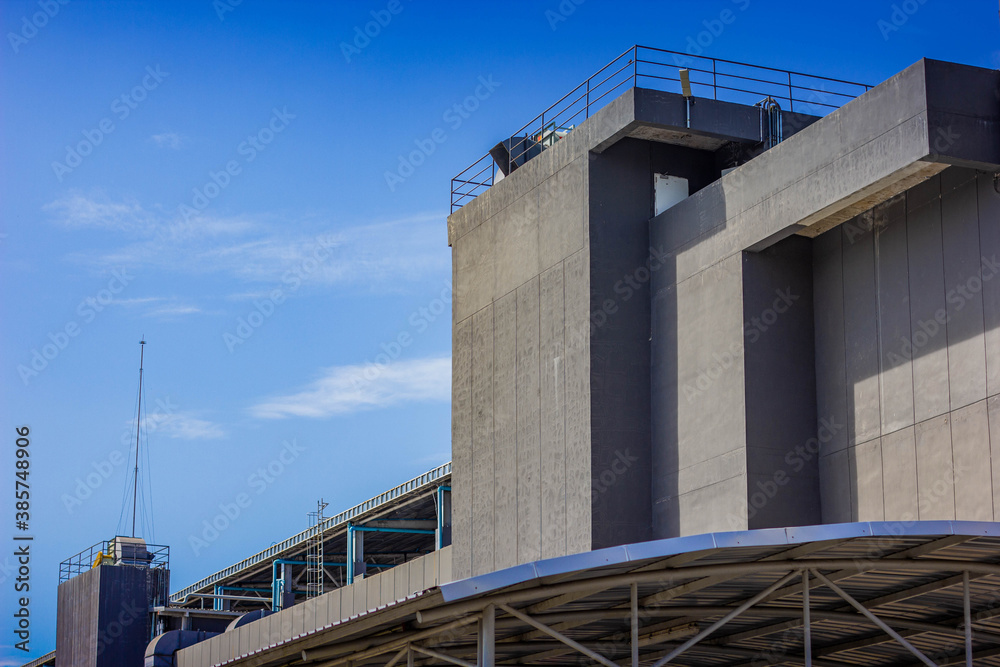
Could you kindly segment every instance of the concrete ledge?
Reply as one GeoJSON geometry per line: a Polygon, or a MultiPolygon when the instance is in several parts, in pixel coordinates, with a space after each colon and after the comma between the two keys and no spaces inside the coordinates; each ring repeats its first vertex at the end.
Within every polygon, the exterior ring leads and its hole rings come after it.
{"type": "MultiPolygon", "coordinates": [[[[756,107],[710,99],[696,98],[691,107],[690,127],[688,127],[686,102],[682,95],[631,87],[578,126],[563,139],[450,215],[448,219],[448,242],[450,246],[473,229],[500,212],[575,159],[590,152],[601,153],[622,139],[628,137],[714,151],[729,142],[752,144],[760,142],[760,114],[756,107]]],[[[811,125],[818,117],[803,114],[783,112],[784,125],[792,132],[811,125]]]]}
{"type": "Polygon", "coordinates": [[[651,220],[651,239],[662,251],[677,253],[676,283],[738,251],[762,249],[794,233],[814,237],[955,164],[991,170],[1000,169],[1000,72],[923,59],[897,75],[651,220]]]}

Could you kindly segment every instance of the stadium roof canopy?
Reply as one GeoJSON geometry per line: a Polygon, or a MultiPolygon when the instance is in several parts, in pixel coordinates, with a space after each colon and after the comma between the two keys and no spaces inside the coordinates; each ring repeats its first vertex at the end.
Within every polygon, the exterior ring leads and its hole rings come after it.
{"type": "Polygon", "coordinates": [[[847,665],[1000,665],[1000,523],[927,521],[903,523],[861,523],[709,534],[628,545],[535,562],[446,584],[220,664],[290,665],[453,664],[461,666],[501,664],[563,664],[724,666],[780,664],[841,667],[847,665]]]}

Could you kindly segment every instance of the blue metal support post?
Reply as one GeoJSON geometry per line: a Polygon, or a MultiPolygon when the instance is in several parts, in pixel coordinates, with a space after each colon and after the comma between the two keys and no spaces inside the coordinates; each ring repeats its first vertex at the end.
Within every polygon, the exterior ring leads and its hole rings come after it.
{"type": "MultiPolygon", "coordinates": [[[[306,561],[301,561],[282,559],[276,559],[272,564],[272,609],[277,611],[283,608],[280,593],[284,592],[285,573],[284,566],[301,565],[307,565],[306,561]],[[279,565],[282,570],[282,577],[278,576],[279,565]],[[279,579],[282,584],[279,586],[279,579]]],[[[350,563],[340,562],[323,562],[322,567],[347,567],[350,563]]]]}
{"type": "Polygon", "coordinates": [[[437,526],[435,533],[435,550],[440,550],[445,546],[444,541],[444,528],[451,525],[451,511],[450,497],[451,487],[443,485],[437,488],[436,500],[437,526]],[[445,492],[448,492],[449,496],[447,506],[445,503],[445,492]]]}

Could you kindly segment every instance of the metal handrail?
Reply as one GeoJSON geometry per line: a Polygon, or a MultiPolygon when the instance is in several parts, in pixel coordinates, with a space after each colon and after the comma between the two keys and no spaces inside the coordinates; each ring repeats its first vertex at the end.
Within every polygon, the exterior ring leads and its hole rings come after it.
{"type": "MultiPolygon", "coordinates": [[[[637,87],[642,83],[649,86],[664,85],[656,82],[680,82],[679,76],[660,76],[662,72],[653,68],[682,69],[711,76],[711,82],[692,80],[690,85],[710,89],[713,99],[720,99],[720,93],[727,98],[750,95],[768,96],[787,103],[789,111],[795,111],[795,104],[832,109],[840,105],[814,99],[817,94],[834,98],[830,101],[844,103],[869,90],[871,86],[867,84],[724,59],[638,45],[634,45],[612,60],[590,77],[567,93],[508,137],[509,152],[508,173],[531,158],[529,151],[549,148],[545,129],[551,127],[570,133],[575,126],[571,124],[582,114],[587,118],[598,109],[603,99],[626,84],[637,87]],[[657,54],[673,56],[673,64],[656,58],[657,54]],[[605,73],[625,58],[629,59],[610,74],[605,73]],[[781,80],[771,80],[766,73],[776,73],[781,80]],[[839,89],[826,90],[825,85],[843,87],[839,89]],[[742,74],[733,68],[748,68],[742,74]],[[623,72],[627,76],[615,81],[623,72]],[[811,93],[811,100],[803,92],[811,93]]],[[[461,208],[466,199],[474,198],[497,182],[497,165],[490,154],[486,154],[452,179],[451,196],[451,212],[461,208]]],[[[551,143],[558,141],[562,137],[556,134],[551,143]]]]}
{"type": "Polygon", "coordinates": [[[318,530],[322,532],[344,526],[351,520],[369,511],[379,509],[386,504],[406,494],[425,487],[451,473],[452,463],[448,462],[325,520],[321,524],[311,527],[237,563],[215,573],[178,591],[170,596],[171,602],[178,603],[189,594],[211,585],[231,575],[264,562],[276,555],[307,540],[318,530]]]}
{"type": "MultiPolygon", "coordinates": [[[[113,546],[116,538],[109,539],[101,541],[62,561],[59,567],[59,583],[63,583],[74,577],[102,564],[106,560],[113,560],[113,546]]],[[[164,545],[145,544],[144,547],[149,557],[147,562],[141,563],[128,559],[130,566],[145,567],[155,569],[169,569],[169,547],[164,545]]]]}

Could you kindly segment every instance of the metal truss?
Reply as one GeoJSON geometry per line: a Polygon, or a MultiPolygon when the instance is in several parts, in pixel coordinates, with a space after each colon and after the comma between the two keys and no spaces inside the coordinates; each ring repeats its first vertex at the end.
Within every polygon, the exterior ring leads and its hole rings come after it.
{"type": "Polygon", "coordinates": [[[813,667],[847,667],[835,654],[891,642],[901,647],[921,665],[971,665],[989,655],[1000,655],[1000,632],[976,628],[976,621],[1000,616],[1000,611],[972,609],[970,583],[984,577],[1000,577],[1000,566],[990,563],[900,558],[863,562],[804,558],[800,560],[771,560],[752,563],[672,568],[660,564],[627,573],[507,592],[416,612],[417,621],[407,629],[362,642],[332,644],[302,651],[294,663],[320,667],[372,665],[456,665],[460,667],[488,667],[513,662],[528,664],[551,660],[578,663],[572,656],[606,667],[664,667],[695,649],[731,660],[729,665],[764,664],[760,652],[738,645],[749,640],[801,628],[800,642],[784,651],[780,663],[813,667]],[[876,611],[878,607],[961,587],[962,615],[929,622],[876,611]],[[938,579],[860,600],[837,582],[881,569],[916,574],[936,574],[938,579]],[[769,577],[754,595],[722,605],[675,604],[685,593],[733,582],[749,575],[769,577]],[[950,638],[962,646],[962,656],[937,657],[913,644],[913,638],[928,633],[950,638]],[[816,622],[850,623],[851,636],[835,644],[814,645],[813,628],[816,622]],[[594,597],[625,589],[628,597],[605,607],[576,608],[594,597]],[[580,635],[590,624],[619,620],[621,628],[602,634],[580,635]],[[815,606],[814,598],[820,588],[832,593],[844,604],[815,606]],[[660,582],[663,589],[640,598],[639,585],[660,582]],[[739,617],[745,623],[736,633],[722,634],[739,617]],[[974,653],[974,642],[993,646],[974,653]],[[787,605],[792,596],[797,606],[787,605]]]}

